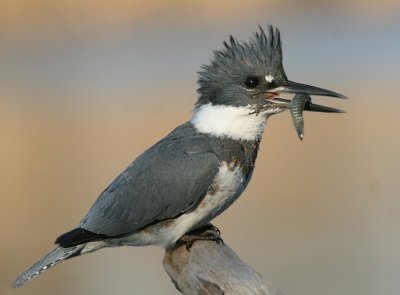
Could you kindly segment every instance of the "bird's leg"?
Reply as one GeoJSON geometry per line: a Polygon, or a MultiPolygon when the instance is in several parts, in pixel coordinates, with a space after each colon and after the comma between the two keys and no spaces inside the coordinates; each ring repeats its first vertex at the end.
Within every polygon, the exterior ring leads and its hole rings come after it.
{"type": "Polygon", "coordinates": [[[218,244],[220,243],[224,243],[220,235],[220,233],[219,229],[210,223],[206,224],[206,225],[196,229],[186,234],[180,238],[177,242],[178,243],[183,244],[185,245],[187,250],[190,251],[190,249],[195,241],[200,240],[209,240],[214,241],[218,244]]]}

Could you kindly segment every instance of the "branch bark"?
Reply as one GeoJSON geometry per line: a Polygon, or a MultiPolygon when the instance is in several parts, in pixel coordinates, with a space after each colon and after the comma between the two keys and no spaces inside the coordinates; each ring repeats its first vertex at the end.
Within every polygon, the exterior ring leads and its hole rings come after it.
{"type": "Polygon", "coordinates": [[[266,280],[258,273],[242,261],[239,258],[227,244],[199,240],[193,243],[189,252],[185,246],[177,244],[174,248],[167,250],[164,257],[163,264],[166,271],[178,290],[185,295],[192,295],[196,294],[207,295],[237,294],[244,295],[250,294],[269,295],[283,295],[271,282],[266,280]]]}

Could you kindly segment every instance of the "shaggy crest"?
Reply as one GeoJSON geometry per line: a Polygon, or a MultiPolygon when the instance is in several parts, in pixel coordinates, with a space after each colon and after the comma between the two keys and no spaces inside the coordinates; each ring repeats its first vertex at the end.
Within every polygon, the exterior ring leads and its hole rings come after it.
{"type": "Polygon", "coordinates": [[[229,41],[224,42],[224,48],[213,52],[213,56],[209,65],[203,65],[202,69],[199,73],[199,78],[198,83],[200,87],[198,89],[200,96],[199,100],[204,100],[204,96],[214,95],[220,86],[215,83],[223,83],[224,78],[233,80],[247,74],[264,75],[271,72],[279,78],[285,78],[282,62],[282,50],[279,30],[268,24],[268,33],[260,26],[258,31],[247,41],[239,41],[231,35],[229,41]]]}

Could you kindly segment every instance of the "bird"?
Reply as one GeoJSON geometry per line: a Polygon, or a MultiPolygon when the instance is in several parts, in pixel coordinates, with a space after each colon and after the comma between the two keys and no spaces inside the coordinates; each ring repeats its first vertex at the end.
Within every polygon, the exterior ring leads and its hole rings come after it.
{"type": "MultiPolygon", "coordinates": [[[[279,30],[271,25],[264,27],[259,25],[258,30],[246,41],[239,40],[231,36],[223,44],[222,48],[213,52],[208,64],[202,66],[198,74],[198,96],[193,111],[191,119],[176,128],[136,158],[98,197],[76,228],[59,236],[55,241],[56,248],[46,255],[18,277],[12,286],[19,287],[50,268],[67,259],[93,252],[105,247],[157,245],[168,249],[187,234],[206,225],[226,209],[242,194],[252,177],[259,147],[268,118],[291,108],[290,100],[280,98],[281,93],[313,95],[346,98],[341,94],[321,88],[289,81],[283,67],[282,48],[279,30]]],[[[323,111],[325,107],[313,104],[304,110],[323,111]]]]}

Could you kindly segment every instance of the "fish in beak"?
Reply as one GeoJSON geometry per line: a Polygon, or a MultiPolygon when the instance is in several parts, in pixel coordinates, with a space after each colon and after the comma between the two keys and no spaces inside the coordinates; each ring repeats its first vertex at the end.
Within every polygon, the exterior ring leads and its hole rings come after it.
{"type": "Polygon", "coordinates": [[[337,109],[325,106],[314,104],[311,101],[311,95],[325,96],[346,99],[347,97],[338,93],[328,90],[304,84],[294,82],[290,81],[286,81],[283,86],[279,86],[269,91],[277,93],[293,93],[295,94],[292,100],[288,100],[280,98],[274,98],[273,101],[282,107],[285,107],[290,109],[294,126],[298,136],[301,141],[304,136],[304,126],[303,111],[321,112],[330,113],[344,113],[344,111],[337,109]]]}

